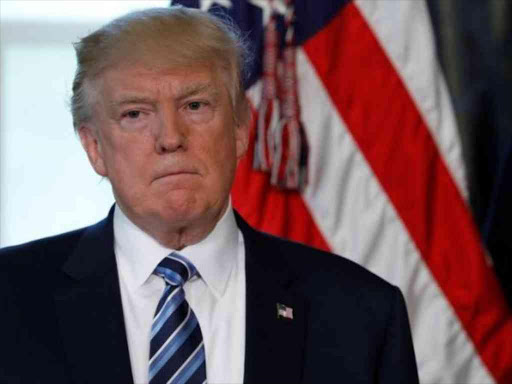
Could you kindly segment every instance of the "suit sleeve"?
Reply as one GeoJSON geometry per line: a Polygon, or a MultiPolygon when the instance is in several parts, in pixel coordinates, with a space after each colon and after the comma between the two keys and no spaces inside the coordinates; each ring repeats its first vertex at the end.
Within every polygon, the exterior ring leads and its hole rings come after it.
{"type": "Polygon", "coordinates": [[[410,328],[405,301],[401,292],[398,288],[395,288],[384,344],[382,348],[381,361],[379,366],[377,383],[382,384],[414,384],[419,383],[417,367],[410,328]]]}

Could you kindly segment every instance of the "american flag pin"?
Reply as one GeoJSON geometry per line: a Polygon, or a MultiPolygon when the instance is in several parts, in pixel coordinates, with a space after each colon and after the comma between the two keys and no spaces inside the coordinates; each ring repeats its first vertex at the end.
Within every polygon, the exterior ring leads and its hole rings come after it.
{"type": "Polygon", "coordinates": [[[287,306],[279,303],[277,303],[277,316],[278,320],[280,318],[286,319],[293,320],[293,308],[287,306]]]}

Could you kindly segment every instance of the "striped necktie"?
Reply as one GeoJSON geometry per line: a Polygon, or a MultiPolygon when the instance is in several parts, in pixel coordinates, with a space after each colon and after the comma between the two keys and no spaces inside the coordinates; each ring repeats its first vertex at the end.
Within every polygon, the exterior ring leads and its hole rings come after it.
{"type": "Polygon", "coordinates": [[[167,383],[172,384],[199,384],[206,383],[206,373],[205,356],[203,340],[199,324],[194,313],[185,299],[184,284],[197,273],[195,267],[186,259],[174,251],[160,262],[153,273],[163,278],[166,284],[165,289],[156,309],[151,330],[149,373],[149,384],[167,383]]]}

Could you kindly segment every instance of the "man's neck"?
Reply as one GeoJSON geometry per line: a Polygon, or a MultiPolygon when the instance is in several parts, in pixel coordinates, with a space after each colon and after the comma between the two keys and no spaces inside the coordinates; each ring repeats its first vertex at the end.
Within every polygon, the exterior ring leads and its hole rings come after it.
{"type": "Polygon", "coordinates": [[[186,247],[197,243],[204,239],[212,232],[216,225],[223,216],[230,205],[229,200],[221,210],[214,211],[209,214],[202,215],[198,220],[180,223],[170,223],[155,219],[140,219],[126,211],[123,207],[118,204],[121,209],[130,221],[154,239],[163,246],[170,249],[181,250],[186,247]]]}

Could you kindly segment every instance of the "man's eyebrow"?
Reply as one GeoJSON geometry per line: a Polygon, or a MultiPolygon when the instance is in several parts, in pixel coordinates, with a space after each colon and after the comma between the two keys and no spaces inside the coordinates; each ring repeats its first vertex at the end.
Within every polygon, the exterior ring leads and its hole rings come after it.
{"type": "Polygon", "coordinates": [[[194,84],[188,85],[182,88],[178,93],[178,99],[182,100],[195,95],[205,93],[209,93],[213,95],[213,96],[217,96],[219,93],[218,89],[211,83],[198,83],[194,84]]]}
{"type": "Polygon", "coordinates": [[[143,96],[131,95],[126,95],[121,97],[117,100],[112,101],[110,104],[114,107],[119,107],[128,104],[151,104],[151,105],[155,104],[155,103],[154,99],[147,97],[143,96]]]}
{"type": "MultiPolygon", "coordinates": [[[[209,83],[199,83],[195,84],[187,85],[178,91],[177,99],[182,100],[195,95],[206,93],[210,94],[214,97],[218,97],[220,92],[213,84],[208,82],[209,83]]],[[[131,104],[148,104],[153,105],[157,103],[153,98],[145,96],[137,95],[128,95],[130,94],[121,96],[117,100],[113,100],[110,104],[113,108],[118,108],[124,105],[131,104]]]]}

